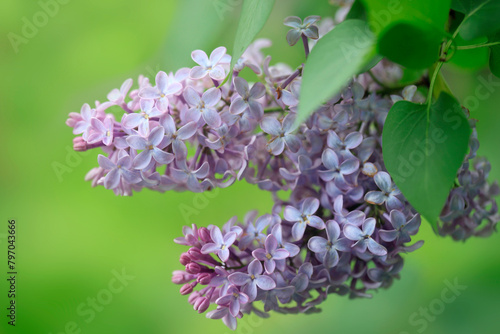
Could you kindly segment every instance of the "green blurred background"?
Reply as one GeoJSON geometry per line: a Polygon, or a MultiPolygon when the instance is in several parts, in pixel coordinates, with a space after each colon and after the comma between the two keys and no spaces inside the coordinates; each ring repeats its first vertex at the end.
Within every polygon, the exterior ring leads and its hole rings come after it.
{"type": "MultiPolygon", "coordinates": [[[[241,217],[251,208],[267,213],[271,206],[269,194],[242,183],[220,191],[210,198],[188,193],[159,193],[144,191],[128,198],[118,197],[101,187],[93,188],[82,178],[96,163],[97,150],[84,154],[71,154],[73,133],[64,123],[69,111],[79,111],[83,103],[104,100],[107,93],[128,78],[143,73],[149,76],[160,69],[170,71],[182,66],[193,66],[189,53],[196,48],[209,51],[220,45],[231,47],[239,11],[240,0],[171,0],[140,2],[128,0],[68,0],[15,52],[7,36],[11,31],[21,36],[24,18],[31,22],[42,9],[40,2],[23,0],[1,0],[0,5],[0,111],[2,162],[0,166],[0,269],[0,287],[1,333],[208,333],[230,333],[221,321],[209,320],[195,312],[170,281],[172,271],[181,268],[177,258],[184,248],[173,243],[185,224],[222,224],[235,214],[241,217]],[[6,236],[8,218],[17,220],[17,323],[15,329],[7,325],[6,236]],[[116,289],[121,285],[112,278],[123,270],[130,276],[123,289],[110,292],[109,283],[116,289]],[[96,297],[105,302],[92,314],[87,303],[96,297]],[[66,166],[65,173],[59,175],[54,166],[66,166]],[[183,209],[191,209],[191,215],[182,214],[183,209]]],[[[434,236],[429,226],[423,226],[418,236],[426,241],[423,248],[408,256],[401,278],[391,289],[378,291],[371,300],[354,300],[333,296],[324,304],[322,314],[287,316],[276,314],[265,320],[248,317],[239,322],[238,333],[296,333],[305,332],[380,333],[498,333],[497,318],[500,307],[499,261],[500,235],[458,243],[434,236]],[[442,291],[455,280],[466,287],[454,301],[439,309],[442,291]],[[438,314],[426,319],[418,311],[432,306],[438,314]]],[[[479,68],[487,56],[480,52],[462,55],[463,62],[478,67],[474,70],[465,70],[453,65],[445,67],[445,75],[455,93],[472,108],[472,116],[479,119],[480,154],[489,156],[493,166],[492,178],[500,179],[500,156],[498,150],[500,139],[498,107],[500,103],[497,78],[489,99],[476,99],[476,90],[490,74],[479,68]]],[[[273,47],[268,50],[274,60],[296,66],[303,61],[301,47],[288,48],[285,40],[286,28],[281,23],[286,16],[333,15],[334,11],[327,1],[278,0],[271,17],[260,35],[273,39],[273,47]]]]}

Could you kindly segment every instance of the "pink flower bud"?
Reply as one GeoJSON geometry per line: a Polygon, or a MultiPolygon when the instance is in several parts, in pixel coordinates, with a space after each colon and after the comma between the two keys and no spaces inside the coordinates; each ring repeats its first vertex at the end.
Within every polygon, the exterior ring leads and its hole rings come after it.
{"type": "Polygon", "coordinates": [[[185,266],[189,263],[192,262],[192,261],[188,253],[182,253],[180,257],[180,263],[185,266]]]}
{"type": "Polygon", "coordinates": [[[181,295],[186,295],[190,294],[193,290],[197,283],[195,282],[191,283],[188,283],[182,286],[180,290],[181,295]]]}
{"type": "Polygon", "coordinates": [[[201,227],[198,231],[198,233],[200,237],[201,240],[206,243],[212,242],[212,240],[210,236],[210,231],[205,227],[201,227]]]}
{"type": "Polygon", "coordinates": [[[191,274],[197,274],[201,271],[201,267],[197,263],[191,262],[186,265],[186,272],[190,273],[191,274]]]}
{"type": "Polygon", "coordinates": [[[86,151],[87,149],[87,142],[81,137],[75,137],[73,140],[73,149],[76,151],[86,151]]]}
{"type": "Polygon", "coordinates": [[[208,285],[210,282],[212,278],[212,274],[208,273],[200,273],[197,278],[197,282],[198,282],[203,285],[208,285]]]}
{"type": "Polygon", "coordinates": [[[192,280],[193,278],[193,276],[183,271],[182,271],[177,270],[173,272],[172,281],[175,284],[184,284],[192,280]]]}
{"type": "Polygon", "coordinates": [[[199,291],[194,291],[188,298],[188,303],[190,303],[191,305],[195,305],[194,304],[199,297],[201,297],[201,295],[199,291]]]}
{"type": "Polygon", "coordinates": [[[204,256],[204,254],[202,254],[199,248],[193,247],[189,249],[188,253],[191,259],[195,260],[199,260],[203,258],[204,256]]]}
{"type": "Polygon", "coordinates": [[[199,312],[197,313],[202,313],[206,311],[210,305],[209,299],[205,297],[201,297],[196,300],[194,304],[194,309],[199,312]]]}

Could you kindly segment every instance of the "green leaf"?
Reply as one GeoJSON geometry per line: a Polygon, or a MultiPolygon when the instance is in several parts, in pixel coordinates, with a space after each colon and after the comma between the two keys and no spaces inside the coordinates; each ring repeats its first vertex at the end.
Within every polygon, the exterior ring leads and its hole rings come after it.
{"type": "Polygon", "coordinates": [[[496,0],[452,0],[452,9],[465,14],[465,17],[460,28],[460,34],[463,39],[468,40],[489,35],[494,33],[500,30],[500,1],[496,0]]]}
{"type": "Polygon", "coordinates": [[[354,19],[366,20],[366,10],[362,0],[356,0],[353,4],[348,14],[347,13],[345,20],[354,19]]]}
{"type": "MultiPolygon", "coordinates": [[[[241,12],[241,14],[232,51],[232,58],[230,68],[233,69],[236,63],[250,44],[255,38],[256,36],[262,29],[269,17],[275,2],[275,0],[244,0],[241,12]]],[[[232,70],[223,82],[224,83],[231,79],[232,75],[232,70]]]]}
{"type": "MultiPolygon", "coordinates": [[[[490,46],[489,65],[490,69],[493,74],[498,77],[500,77],[500,45],[490,46]]],[[[489,42],[491,43],[500,42],[500,32],[497,32],[497,33],[489,38],[489,42]]]]}
{"type": "Polygon", "coordinates": [[[471,131],[468,122],[460,105],[451,95],[443,92],[437,101],[431,105],[429,114],[427,114],[427,106],[404,101],[396,102],[389,112],[383,130],[383,156],[386,167],[396,184],[413,207],[424,217],[429,221],[435,230],[440,213],[448,197],[458,171],[468,150],[468,143],[471,131]]]}
{"type": "Polygon", "coordinates": [[[348,20],[341,23],[319,40],[311,52],[304,66],[296,125],[305,121],[319,106],[346,86],[352,78],[369,64],[376,55],[375,48],[375,38],[369,30],[366,22],[359,20],[348,20]]]}
{"type": "Polygon", "coordinates": [[[378,34],[378,52],[389,59],[409,68],[416,69],[423,69],[432,65],[439,56],[439,48],[445,34],[445,28],[448,17],[451,0],[421,0],[417,1],[409,0],[392,1],[382,0],[363,0],[367,9],[370,26],[378,34]]]}

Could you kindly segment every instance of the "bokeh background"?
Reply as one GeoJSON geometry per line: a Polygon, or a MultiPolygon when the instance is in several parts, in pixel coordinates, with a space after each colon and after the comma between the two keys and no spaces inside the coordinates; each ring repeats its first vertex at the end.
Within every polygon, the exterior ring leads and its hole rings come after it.
{"type": "MultiPolygon", "coordinates": [[[[230,333],[220,321],[209,320],[195,312],[170,281],[172,271],[181,268],[177,258],[184,248],[171,241],[181,234],[181,226],[193,223],[221,225],[234,215],[241,217],[251,208],[266,213],[271,208],[270,195],[250,185],[238,183],[209,197],[185,193],[159,193],[144,191],[128,198],[117,197],[102,187],[92,188],[82,178],[96,163],[97,151],[83,154],[71,154],[73,134],[64,123],[69,111],[79,111],[83,103],[104,100],[107,93],[128,78],[143,73],[151,77],[160,69],[170,71],[182,66],[193,66],[189,53],[196,48],[210,51],[219,45],[232,46],[241,0],[155,0],[140,2],[129,0],[60,0],[57,12],[51,16],[15,51],[8,38],[10,32],[21,35],[25,20],[32,22],[43,8],[39,1],[1,0],[0,5],[0,139],[1,147],[0,182],[0,333],[58,334],[63,333],[230,333]],[[17,220],[17,323],[15,329],[7,325],[6,236],[8,218],[17,220]],[[120,292],[111,293],[108,286],[117,272],[123,271],[132,278],[120,292]],[[92,317],[88,302],[97,297],[106,298],[107,305],[97,305],[92,317]]],[[[459,243],[436,237],[425,224],[418,235],[426,242],[423,248],[407,256],[401,279],[391,289],[378,291],[371,300],[354,300],[333,296],[325,303],[321,314],[290,316],[275,314],[265,321],[250,317],[240,322],[238,333],[287,333],[322,332],[363,333],[498,333],[498,312],[500,308],[500,235],[459,243]],[[422,308],[437,307],[448,280],[467,287],[450,303],[426,320],[419,313],[422,308]]],[[[462,63],[476,68],[467,71],[455,65],[445,65],[445,75],[457,96],[470,105],[473,117],[479,119],[480,154],[488,156],[492,163],[492,179],[500,179],[499,129],[500,79],[495,79],[488,99],[475,98],[479,87],[489,80],[489,73],[481,68],[488,55],[476,50],[462,56],[462,63]]],[[[296,66],[304,60],[301,47],[290,48],[285,41],[286,27],[282,25],[283,18],[290,15],[306,16],[313,14],[332,16],[335,10],[327,1],[277,0],[272,16],[259,36],[272,38],[274,44],[268,51],[275,60],[296,66]]]]}

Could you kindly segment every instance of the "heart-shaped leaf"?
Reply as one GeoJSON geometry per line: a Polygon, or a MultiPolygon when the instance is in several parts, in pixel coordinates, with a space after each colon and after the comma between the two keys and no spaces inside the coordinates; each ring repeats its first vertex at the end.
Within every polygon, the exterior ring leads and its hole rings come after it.
{"type": "Polygon", "coordinates": [[[320,39],[312,50],[304,66],[296,125],[305,121],[319,106],[346,86],[353,76],[368,66],[376,55],[375,48],[375,38],[369,30],[366,22],[359,20],[348,20],[340,24],[320,39]]]}
{"type": "Polygon", "coordinates": [[[494,33],[500,30],[500,1],[496,0],[452,0],[452,8],[457,11],[466,14],[460,29],[460,34],[465,40],[469,40],[480,37],[486,36],[494,33]]]}
{"type": "Polygon", "coordinates": [[[393,61],[412,69],[422,69],[431,66],[439,56],[439,47],[445,34],[445,27],[448,17],[451,0],[421,0],[417,1],[411,0],[390,1],[384,0],[363,0],[367,9],[370,26],[378,35],[378,52],[393,61]]]}
{"type": "Polygon", "coordinates": [[[471,131],[468,121],[458,102],[450,95],[443,92],[437,101],[431,105],[428,114],[426,105],[417,104],[406,101],[398,101],[390,110],[383,129],[383,156],[386,167],[396,184],[413,207],[430,222],[436,231],[439,216],[446,201],[459,169],[468,150],[468,143],[471,131]]]}

